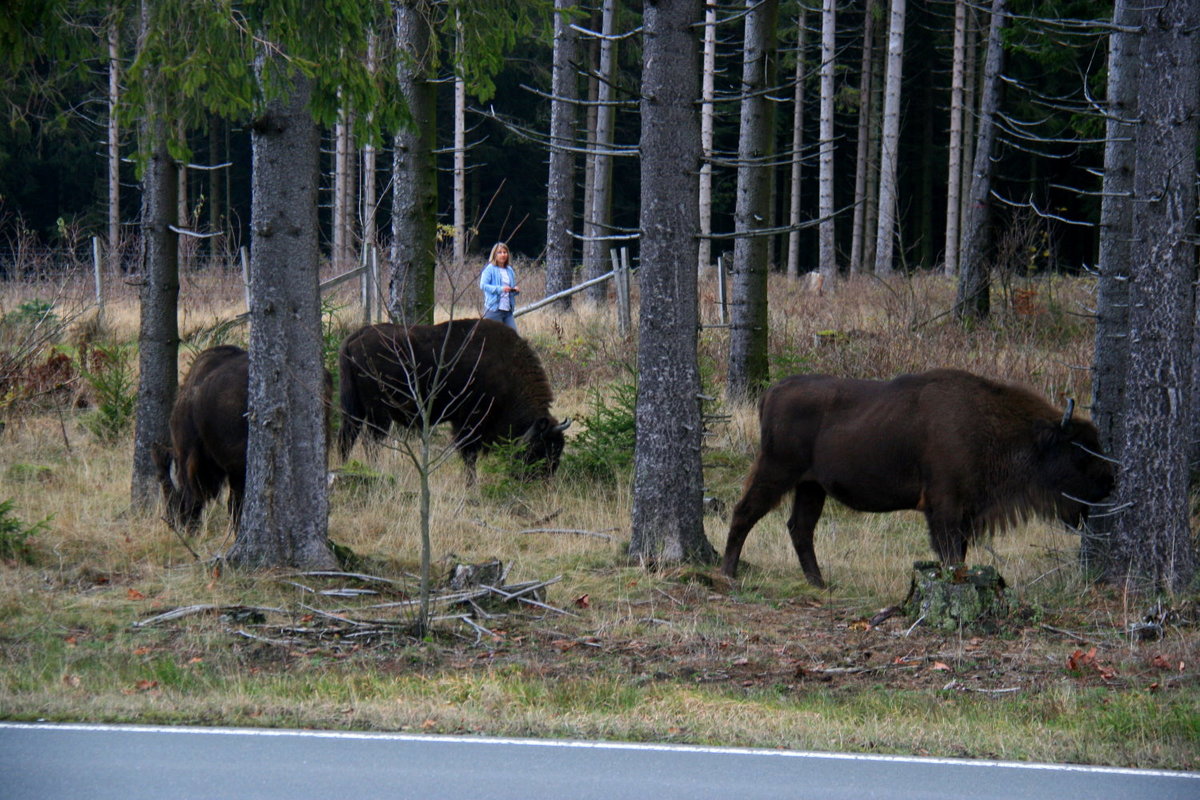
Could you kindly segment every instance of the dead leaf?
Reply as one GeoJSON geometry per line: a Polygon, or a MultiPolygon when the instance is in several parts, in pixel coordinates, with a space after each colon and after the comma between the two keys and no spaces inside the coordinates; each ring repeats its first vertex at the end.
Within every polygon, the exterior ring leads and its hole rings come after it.
{"type": "Polygon", "coordinates": [[[435,720],[431,718],[426,718],[421,725],[422,729],[427,730],[433,729],[438,724],[435,720]]]}
{"type": "Polygon", "coordinates": [[[145,595],[139,591],[133,588],[129,588],[127,591],[127,598],[131,600],[141,600],[145,599],[145,595]]]}
{"type": "Polygon", "coordinates": [[[585,609],[590,608],[590,594],[583,594],[575,599],[574,602],[575,607],[585,609]]]}
{"type": "Polygon", "coordinates": [[[136,691],[145,692],[157,688],[158,682],[154,680],[145,679],[137,682],[135,685],[136,691]]]}
{"type": "Polygon", "coordinates": [[[1068,658],[1067,663],[1068,669],[1075,671],[1079,671],[1083,669],[1094,665],[1097,648],[1093,647],[1086,653],[1077,648],[1068,658]]]}
{"type": "Polygon", "coordinates": [[[932,666],[932,670],[943,671],[950,671],[951,667],[944,663],[945,662],[935,661],[932,666]]]}
{"type": "Polygon", "coordinates": [[[81,680],[79,676],[75,674],[68,674],[63,677],[62,682],[66,685],[72,687],[79,687],[81,684],[81,680]]]}
{"type": "Polygon", "coordinates": [[[1160,654],[1156,654],[1151,660],[1151,666],[1159,669],[1163,669],[1167,670],[1174,669],[1174,664],[1164,656],[1160,654]]]}
{"type": "Polygon", "coordinates": [[[139,647],[134,650],[132,654],[139,656],[143,656],[148,654],[153,651],[148,647],[139,647]]]}

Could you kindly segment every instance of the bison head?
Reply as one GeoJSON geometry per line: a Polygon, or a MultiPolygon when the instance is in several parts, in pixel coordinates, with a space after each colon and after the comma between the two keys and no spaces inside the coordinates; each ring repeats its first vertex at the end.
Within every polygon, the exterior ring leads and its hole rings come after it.
{"type": "Polygon", "coordinates": [[[1037,432],[1038,466],[1041,487],[1051,494],[1060,518],[1069,525],[1076,526],[1087,519],[1091,506],[1100,503],[1111,493],[1115,484],[1113,465],[1102,453],[1096,429],[1091,422],[1071,419],[1071,412],[1070,408],[1060,423],[1041,421],[1037,432]]]}
{"type": "Polygon", "coordinates": [[[152,446],[151,455],[156,467],[166,509],[166,520],[173,529],[191,531],[197,527],[203,507],[203,501],[197,498],[182,484],[179,472],[179,466],[172,449],[160,443],[156,443],[152,446]]]}
{"type": "Polygon", "coordinates": [[[525,432],[522,437],[524,445],[522,458],[526,465],[541,476],[550,476],[557,470],[565,444],[564,431],[571,425],[571,418],[559,423],[552,417],[539,417],[525,432]]]}

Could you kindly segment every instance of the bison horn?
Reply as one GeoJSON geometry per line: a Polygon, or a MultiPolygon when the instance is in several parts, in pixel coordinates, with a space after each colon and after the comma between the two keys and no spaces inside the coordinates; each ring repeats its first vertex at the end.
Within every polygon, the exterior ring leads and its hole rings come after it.
{"type": "Polygon", "coordinates": [[[1061,422],[1061,427],[1065,429],[1072,418],[1075,404],[1074,398],[1069,398],[1067,402],[1067,406],[1061,422]]]}
{"type": "Polygon", "coordinates": [[[567,418],[559,424],[555,426],[553,430],[560,433],[564,431],[570,426],[572,422],[572,418],[567,418]]]}

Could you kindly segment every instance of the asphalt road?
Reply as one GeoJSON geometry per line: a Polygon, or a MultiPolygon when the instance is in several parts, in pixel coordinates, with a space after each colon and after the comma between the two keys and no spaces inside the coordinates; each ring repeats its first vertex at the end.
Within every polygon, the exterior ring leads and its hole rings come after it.
{"type": "Polygon", "coordinates": [[[844,800],[942,798],[958,800],[1054,798],[1058,800],[1200,800],[1200,774],[1077,766],[662,745],[292,730],[14,723],[0,722],[0,800],[52,800],[59,797],[98,800],[176,799],[299,800],[306,798],[378,798],[522,800],[569,798],[573,800],[780,799],[844,800]]]}

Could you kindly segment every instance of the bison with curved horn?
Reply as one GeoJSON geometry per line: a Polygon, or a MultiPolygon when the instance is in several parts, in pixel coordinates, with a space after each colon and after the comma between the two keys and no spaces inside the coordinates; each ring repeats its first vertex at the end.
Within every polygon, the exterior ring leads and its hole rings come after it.
{"type": "MultiPolygon", "coordinates": [[[[228,510],[231,524],[238,524],[245,494],[249,362],[249,355],[244,349],[231,345],[220,345],[202,351],[195,359],[179,390],[169,421],[171,446],[155,443],[152,451],[167,508],[167,519],[173,528],[194,531],[198,525],[205,505],[217,497],[224,486],[228,484],[228,510]]],[[[324,388],[325,408],[328,413],[332,391],[332,378],[326,370],[324,388]]]]}
{"type": "Polygon", "coordinates": [[[477,455],[507,439],[522,442],[522,460],[548,475],[557,469],[570,419],[560,422],[548,412],[554,396],[536,353],[516,332],[501,323],[479,319],[459,319],[435,325],[402,326],[386,323],[367,326],[348,336],[339,353],[342,422],[339,434],[339,453],[345,460],[364,426],[370,441],[382,438],[393,423],[406,428],[420,427],[424,413],[429,424],[450,422],[457,448],[473,481],[477,455]]]}
{"type": "Polygon", "coordinates": [[[882,381],[846,379],[822,375],[792,376],[770,386],[760,402],[761,447],[732,516],[722,567],[723,574],[733,579],[749,530],[790,491],[795,494],[787,529],[808,582],[821,588],[825,585],[813,550],[813,533],[828,496],[855,510],[875,513],[914,508],[925,513],[933,549],[945,565],[963,563],[968,545],[975,537],[1029,516],[1057,517],[1073,527],[1086,519],[1090,506],[1106,498],[1114,486],[1113,467],[1100,452],[1096,428],[1088,421],[1072,419],[1073,406],[1064,414],[1030,390],[947,368],[882,381]]]}

